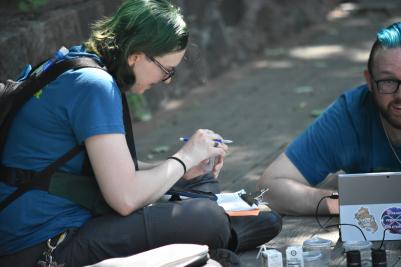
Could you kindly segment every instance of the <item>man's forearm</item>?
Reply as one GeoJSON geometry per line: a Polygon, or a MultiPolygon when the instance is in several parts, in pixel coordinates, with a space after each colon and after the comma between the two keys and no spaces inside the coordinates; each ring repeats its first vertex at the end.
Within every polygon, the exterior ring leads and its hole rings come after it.
{"type": "MultiPolygon", "coordinates": [[[[277,178],[268,182],[269,189],[266,198],[270,205],[280,213],[295,215],[311,215],[315,213],[319,201],[325,196],[330,196],[334,191],[331,190],[315,188],[287,178],[277,178]]],[[[338,200],[326,198],[321,203],[319,207],[319,214],[338,214],[338,200]]]]}

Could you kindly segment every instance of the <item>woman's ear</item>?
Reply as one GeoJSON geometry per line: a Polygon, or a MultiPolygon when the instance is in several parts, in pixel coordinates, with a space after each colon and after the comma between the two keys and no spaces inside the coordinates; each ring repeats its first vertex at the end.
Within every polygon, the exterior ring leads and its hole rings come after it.
{"type": "Polygon", "coordinates": [[[131,67],[133,67],[135,64],[139,59],[141,54],[135,53],[130,55],[129,54],[127,61],[128,65],[131,67]]]}

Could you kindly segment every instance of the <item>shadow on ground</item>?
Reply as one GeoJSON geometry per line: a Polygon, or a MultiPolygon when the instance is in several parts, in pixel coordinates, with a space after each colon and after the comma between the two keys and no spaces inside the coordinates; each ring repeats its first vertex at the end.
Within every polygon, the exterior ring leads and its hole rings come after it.
{"type": "MultiPolygon", "coordinates": [[[[149,159],[165,159],[179,149],[178,137],[192,134],[198,128],[212,129],[234,142],[226,159],[224,168],[219,177],[223,190],[234,191],[244,188],[249,191],[255,190],[256,182],[264,169],[286,146],[300,132],[326,107],[342,92],[363,83],[363,73],[371,45],[379,28],[401,20],[401,14],[392,16],[379,10],[353,13],[352,17],[339,18],[294,36],[287,36],[283,32],[283,41],[280,47],[266,49],[259,59],[225,74],[192,92],[183,99],[173,101],[167,105],[168,109],[162,111],[155,115],[152,121],[133,125],[140,159],[145,161],[149,159]],[[161,147],[166,148],[160,153],[153,152],[161,147]]],[[[243,266],[254,266],[258,264],[255,258],[256,250],[241,255],[243,266]]],[[[287,226],[292,228],[283,231],[295,231],[297,226],[287,226]]]]}

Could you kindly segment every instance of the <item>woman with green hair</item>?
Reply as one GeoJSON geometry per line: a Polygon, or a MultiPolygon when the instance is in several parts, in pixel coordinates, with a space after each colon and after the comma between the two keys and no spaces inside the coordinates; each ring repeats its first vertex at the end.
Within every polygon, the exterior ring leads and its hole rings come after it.
{"type": "MultiPolygon", "coordinates": [[[[235,251],[253,248],[273,238],[281,230],[281,220],[276,212],[263,212],[260,216],[229,218],[217,203],[207,198],[191,198],[180,201],[156,202],[175,184],[187,189],[194,189],[217,193],[219,189],[216,178],[223,165],[223,160],[228,147],[220,141],[222,137],[211,130],[199,129],[191,137],[174,155],[156,165],[137,162],[130,121],[127,117],[125,90],[141,94],[159,82],[169,83],[175,73],[175,68],[183,58],[188,40],[188,30],[179,10],[167,0],[126,0],[114,15],[95,23],[89,40],[82,45],[73,47],[67,52],[60,51],[55,61],[84,57],[93,59],[103,68],[82,68],[66,71],[26,103],[17,114],[10,129],[1,162],[9,177],[0,181],[0,200],[13,193],[22,172],[38,173],[73,147],[84,144],[85,148],[61,166],[57,172],[68,175],[62,183],[72,183],[76,177],[86,176],[76,184],[63,187],[68,195],[79,195],[76,199],[67,198],[63,195],[41,190],[31,190],[18,197],[0,212],[0,266],[31,266],[39,260],[48,264],[53,260],[66,266],[81,266],[95,263],[107,258],[127,256],[164,245],[175,243],[207,244],[210,248],[228,248],[235,251]],[[109,212],[98,212],[96,217],[82,202],[90,195],[83,183],[93,180],[107,205],[109,212]],[[214,165],[208,174],[204,169],[204,163],[210,158],[215,158],[214,165]],[[91,175],[93,179],[84,179],[91,175]]],[[[36,72],[45,71],[50,66],[42,65],[36,72]]]]}

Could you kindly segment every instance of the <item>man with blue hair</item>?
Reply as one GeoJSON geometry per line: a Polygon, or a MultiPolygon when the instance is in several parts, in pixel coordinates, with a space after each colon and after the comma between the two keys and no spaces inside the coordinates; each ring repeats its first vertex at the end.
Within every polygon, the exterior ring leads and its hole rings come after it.
{"type": "MultiPolygon", "coordinates": [[[[378,172],[385,171],[401,171],[401,165],[401,22],[393,24],[377,33],[377,38],[371,49],[367,68],[364,72],[366,84],[345,92],[333,103],[299,136],[291,143],[281,155],[268,166],[260,179],[258,186],[262,188],[268,187],[270,190],[266,197],[272,207],[279,212],[287,214],[313,214],[319,201],[326,196],[330,196],[336,189],[325,189],[319,185],[323,184],[330,178],[331,174],[341,171],[348,173],[378,172]]],[[[338,199],[325,198],[319,209],[319,214],[338,214],[338,199]]]]}

